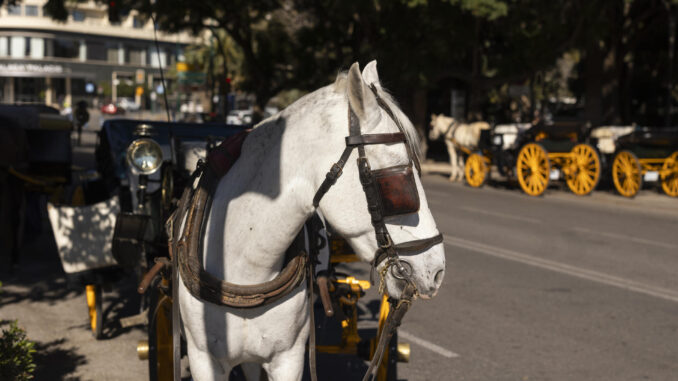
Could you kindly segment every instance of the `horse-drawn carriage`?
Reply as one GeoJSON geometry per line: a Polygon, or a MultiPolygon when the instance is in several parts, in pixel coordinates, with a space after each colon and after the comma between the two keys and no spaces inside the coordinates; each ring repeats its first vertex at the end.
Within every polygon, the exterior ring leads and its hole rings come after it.
{"type": "Polygon", "coordinates": [[[59,115],[58,110],[42,105],[0,105],[0,265],[7,268],[17,264],[24,228],[27,222],[39,225],[36,221],[26,221],[26,209],[39,209],[35,204],[43,202],[39,198],[48,198],[51,202],[72,203],[83,202],[80,192],[74,192],[71,181],[79,175],[72,170],[71,133],[73,125],[66,117],[59,115]]]}
{"type": "MultiPolygon", "coordinates": [[[[301,379],[307,342],[313,380],[315,373],[315,351],[356,355],[371,360],[366,377],[374,375],[380,380],[395,380],[395,361],[407,359],[407,346],[398,347],[394,332],[415,297],[432,298],[443,281],[445,261],[442,240],[427,206],[420,181],[415,128],[380,87],[375,61],[361,72],[355,63],[348,74],[338,75],[336,82],[309,95],[249,131],[224,127],[116,120],[106,121],[97,146],[97,161],[109,198],[116,198],[118,211],[109,249],[118,267],[125,267],[143,275],[138,292],[151,292],[147,298],[149,339],[138,346],[139,357],[148,358],[151,380],[177,380],[180,376],[180,357],[187,353],[192,379],[199,380],[226,377],[238,364],[248,379],[257,379],[263,370],[273,379],[301,379]],[[378,338],[364,339],[357,333],[358,301],[370,285],[378,283],[381,300],[378,338]],[[313,305],[315,292],[319,293],[325,315],[335,317],[342,333],[340,342],[316,347],[313,305]],[[371,263],[371,283],[337,272],[337,264],[358,260],[371,263]],[[329,256],[322,260],[323,245],[329,256]]],[[[93,332],[100,327],[100,295],[92,291],[90,316],[93,332]]]]}
{"type": "MultiPolygon", "coordinates": [[[[102,292],[127,274],[133,274],[139,279],[156,257],[167,256],[167,246],[162,223],[171,209],[172,192],[183,185],[190,174],[190,170],[207,148],[240,130],[228,126],[169,123],[150,121],[116,119],[106,121],[100,131],[95,152],[98,174],[79,181],[77,189],[82,193],[81,202],[49,202],[48,213],[63,268],[71,282],[85,286],[90,325],[94,338],[103,338],[102,292]]],[[[148,306],[148,300],[142,297],[139,308],[142,315],[148,306]]],[[[145,319],[138,319],[123,318],[122,324],[133,324],[145,319]]]]}
{"type": "Polygon", "coordinates": [[[548,124],[540,123],[519,134],[514,146],[507,149],[503,147],[502,134],[489,131],[481,131],[480,151],[469,155],[466,162],[465,175],[468,184],[475,187],[483,186],[492,165],[496,165],[500,173],[510,177],[515,174],[523,191],[532,196],[538,196],[544,193],[550,181],[563,178],[572,192],[578,195],[585,195],[591,193],[597,185],[600,178],[601,169],[600,158],[596,149],[588,143],[589,128],[578,122],[561,121],[548,124]]]}
{"type": "Polygon", "coordinates": [[[678,197],[678,128],[637,127],[633,132],[616,139],[616,151],[612,165],[612,179],[618,193],[626,197],[634,197],[640,190],[645,182],[659,182],[663,191],[671,197],[678,197]]]}

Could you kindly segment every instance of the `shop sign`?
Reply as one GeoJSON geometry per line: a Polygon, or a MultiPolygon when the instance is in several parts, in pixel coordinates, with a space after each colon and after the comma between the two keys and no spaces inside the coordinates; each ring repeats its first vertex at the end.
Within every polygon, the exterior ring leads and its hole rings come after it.
{"type": "Polygon", "coordinates": [[[20,74],[27,73],[54,74],[60,74],[64,72],[63,66],[59,65],[51,64],[38,64],[16,63],[0,63],[0,72],[11,73],[16,73],[20,74]]]}

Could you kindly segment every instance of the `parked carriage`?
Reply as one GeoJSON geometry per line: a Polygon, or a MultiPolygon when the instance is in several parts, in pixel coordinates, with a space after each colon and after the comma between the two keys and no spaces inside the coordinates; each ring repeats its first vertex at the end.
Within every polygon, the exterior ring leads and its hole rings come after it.
{"type": "MultiPolygon", "coordinates": [[[[162,228],[164,219],[171,208],[172,192],[182,187],[191,172],[183,167],[194,167],[201,150],[203,155],[208,146],[217,144],[226,137],[242,129],[218,125],[168,123],[149,121],[116,119],[106,121],[102,127],[95,153],[99,174],[83,180],[77,190],[83,194],[82,202],[51,202],[48,206],[48,213],[64,270],[71,281],[85,286],[90,325],[94,338],[103,338],[102,292],[130,272],[140,278],[155,258],[167,256],[166,238],[162,228]]],[[[148,299],[142,298],[138,315],[121,319],[121,325],[133,325],[145,321],[148,299]]]]}
{"type": "Polygon", "coordinates": [[[518,135],[515,146],[506,150],[502,146],[502,134],[484,134],[481,138],[481,152],[470,154],[466,163],[465,174],[468,184],[475,187],[483,186],[492,164],[496,165],[500,173],[509,177],[515,174],[523,191],[529,195],[536,196],[543,194],[551,181],[563,178],[572,192],[578,195],[587,195],[595,189],[600,178],[601,162],[597,150],[588,143],[589,128],[578,122],[562,121],[549,124],[539,124],[518,135]]]}
{"type": "MultiPolygon", "coordinates": [[[[443,236],[436,227],[429,209],[420,207],[421,185],[415,174],[420,172],[418,158],[414,151],[414,128],[379,87],[375,61],[364,69],[366,81],[356,63],[333,84],[312,94],[312,98],[329,98],[330,103],[298,103],[251,131],[228,130],[212,133],[208,129],[217,126],[186,125],[120,120],[107,121],[100,134],[96,154],[107,202],[117,205],[119,212],[98,213],[115,217],[110,251],[116,265],[143,275],[138,292],[150,291],[148,314],[149,341],[138,345],[139,356],[148,358],[151,379],[179,379],[179,359],[184,347],[189,351],[192,377],[205,380],[242,362],[244,371],[261,371],[248,366],[259,361],[272,378],[301,378],[308,322],[312,326],[309,355],[316,350],[314,315],[305,312],[317,288],[326,314],[337,317],[344,333],[341,343],[317,347],[321,352],[354,354],[372,359],[365,377],[378,374],[379,380],[396,379],[394,367],[399,356],[393,336],[415,297],[432,298],[442,283],[444,272],[443,236]],[[357,333],[357,302],[369,284],[335,271],[335,264],[357,259],[352,250],[336,253],[337,234],[303,231],[304,220],[310,216],[309,205],[319,214],[326,213],[339,232],[357,229],[363,233],[349,238],[363,261],[370,261],[374,281],[379,283],[382,300],[379,339],[363,339],[357,333]],[[262,351],[254,357],[221,358],[222,364],[199,360],[210,348],[196,344],[195,340],[210,340],[221,333],[248,351],[262,351]],[[246,230],[240,234],[209,234],[221,228],[205,229],[212,200],[224,195],[217,190],[233,193],[227,201],[221,200],[238,227],[246,230]],[[345,125],[334,118],[326,130],[320,132],[308,117],[317,113],[298,112],[305,107],[331,107],[331,111],[345,116],[347,99],[341,92],[348,94],[348,137],[345,125]],[[335,255],[326,259],[319,286],[315,286],[314,268],[322,237],[335,255]],[[394,151],[377,147],[401,143],[398,155],[409,163],[372,170],[369,158],[382,167],[387,152],[392,156],[394,151]],[[202,264],[203,256],[219,259],[237,274],[219,279],[215,265],[202,264]],[[225,250],[208,240],[216,238],[233,244],[254,245],[247,250],[225,250]],[[288,229],[276,246],[260,245],[283,228],[288,229]],[[228,334],[218,325],[204,323],[229,316],[228,334]],[[276,223],[261,223],[263,218],[270,218],[274,208],[284,218],[276,223]],[[260,198],[262,194],[276,200],[282,197],[277,192],[284,192],[287,202],[271,204],[260,198]],[[298,168],[323,154],[330,155],[304,171],[298,168]],[[385,224],[404,223],[393,239],[385,224]],[[354,150],[358,153],[357,166],[344,166],[354,150]],[[315,193],[309,197],[290,185],[301,184],[315,193]],[[362,217],[358,220],[336,217],[347,211],[362,217]],[[393,131],[388,133],[369,133],[382,125],[393,131]],[[332,146],[305,144],[309,141],[332,141],[332,146]],[[199,157],[207,159],[189,176],[199,157]],[[238,281],[241,270],[258,270],[258,274],[247,273],[238,281]],[[365,198],[366,206],[354,202],[361,193],[365,198]],[[411,220],[427,222],[412,228],[411,220]],[[384,111],[390,118],[373,118],[384,111]],[[248,149],[240,155],[246,136],[248,149]],[[332,188],[345,169],[340,185],[332,188]],[[274,255],[276,263],[266,263],[274,255]],[[368,155],[365,145],[373,146],[368,155]],[[324,162],[338,159],[333,165],[324,162]]],[[[94,291],[88,300],[92,330],[101,328],[101,295],[94,291]]],[[[311,355],[311,373],[315,374],[315,355],[311,355]]]]}
{"type": "Polygon", "coordinates": [[[672,197],[678,197],[678,128],[637,127],[631,134],[620,137],[616,143],[617,148],[612,165],[612,179],[618,193],[626,197],[635,197],[646,182],[659,182],[664,193],[672,197]]]}
{"type": "Polygon", "coordinates": [[[59,114],[58,110],[42,105],[0,105],[0,254],[10,258],[1,258],[9,268],[17,263],[25,222],[25,212],[30,203],[39,203],[38,198],[44,197],[55,203],[79,203],[83,201],[81,192],[74,192],[73,181],[80,175],[72,169],[71,134],[73,126],[69,119],[59,114]],[[41,195],[37,198],[29,198],[29,194],[41,195]]]}

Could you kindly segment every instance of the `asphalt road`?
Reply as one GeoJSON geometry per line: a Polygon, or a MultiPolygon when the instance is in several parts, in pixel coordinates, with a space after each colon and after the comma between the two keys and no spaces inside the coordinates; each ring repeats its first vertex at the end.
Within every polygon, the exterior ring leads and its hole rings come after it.
{"type": "MultiPolygon", "coordinates": [[[[554,188],[538,199],[526,196],[517,190],[488,187],[477,189],[448,182],[444,176],[428,175],[423,177],[428,200],[445,241],[448,271],[439,295],[431,301],[416,301],[399,331],[400,340],[412,344],[411,363],[399,364],[399,380],[678,380],[678,201],[646,190],[632,201],[602,191],[584,198],[554,188]]],[[[37,345],[37,380],[147,380],[146,363],[136,359],[135,344],[146,336],[142,328],[121,329],[114,320],[134,313],[133,284],[128,278],[114,284],[113,292],[103,294],[107,320],[104,341],[95,341],[89,333],[83,288],[68,287],[56,255],[53,241],[47,234],[37,235],[26,246],[20,269],[11,276],[0,271],[4,285],[0,300],[0,325],[3,329],[8,320],[17,319],[37,345]]],[[[346,374],[358,374],[366,368],[363,362],[320,356],[321,380],[350,379],[346,374]]],[[[376,316],[375,289],[361,302],[361,328],[374,328],[376,316]]],[[[76,152],[85,168],[95,139],[90,131],[76,152]]],[[[366,278],[366,265],[361,265],[351,269],[366,278]]]]}
{"type": "Polygon", "coordinates": [[[447,271],[444,283],[436,299],[414,304],[401,328],[401,340],[412,342],[412,361],[399,367],[399,377],[412,380],[678,380],[678,200],[647,191],[633,201],[603,192],[587,197],[578,197],[559,190],[549,190],[545,197],[531,198],[517,191],[491,188],[475,189],[459,184],[450,184],[443,177],[429,176],[424,179],[428,199],[440,230],[445,236],[447,271]]]}

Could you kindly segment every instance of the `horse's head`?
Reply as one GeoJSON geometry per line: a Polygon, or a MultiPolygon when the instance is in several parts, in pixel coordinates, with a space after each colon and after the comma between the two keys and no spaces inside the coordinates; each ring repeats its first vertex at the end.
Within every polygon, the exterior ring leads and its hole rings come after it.
{"type": "MultiPolygon", "coordinates": [[[[381,87],[376,67],[376,61],[371,61],[361,74],[357,62],[350,69],[347,76],[339,77],[334,87],[345,91],[349,109],[343,108],[344,117],[335,117],[332,128],[338,136],[346,135],[348,123],[354,125],[350,134],[353,142],[362,142],[353,149],[344,167],[343,174],[332,189],[327,193],[319,207],[326,219],[349,243],[361,260],[373,263],[377,259],[375,282],[382,279],[389,295],[398,299],[407,284],[411,283],[423,298],[429,298],[435,295],[443,280],[445,268],[445,258],[440,236],[428,206],[417,167],[418,159],[417,134],[412,124],[391,98],[381,87]],[[388,242],[393,242],[392,250],[386,250],[388,242]],[[382,217],[381,222],[372,223],[382,217]]],[[[340,148],[335,146],[333,157],[340,148]]]]}
{"type": "Polygon", "coordinates": [[[437,140],[446,133],[451,124],[455,122],[455,118],[448,117],[441,114],[440,115],[432,114],[431,118],[429,134],[429,140],[437,140]]]}

